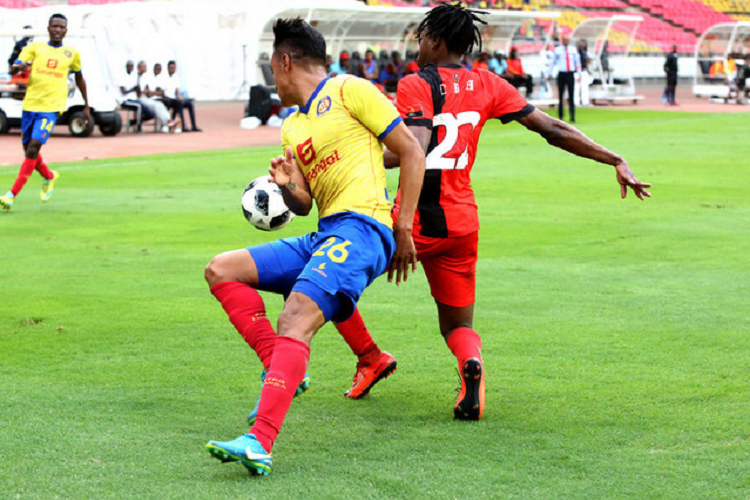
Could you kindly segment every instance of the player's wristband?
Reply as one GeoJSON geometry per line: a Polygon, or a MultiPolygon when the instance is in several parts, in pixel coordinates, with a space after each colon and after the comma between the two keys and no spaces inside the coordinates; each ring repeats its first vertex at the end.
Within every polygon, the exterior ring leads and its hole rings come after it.
{"type": "Polygon", "coordinates": [[[21,64],[24,62],[19,59],[18,59],[16,60],[15,60],[14,64],[19,65],[17,64],[21,64]]]}

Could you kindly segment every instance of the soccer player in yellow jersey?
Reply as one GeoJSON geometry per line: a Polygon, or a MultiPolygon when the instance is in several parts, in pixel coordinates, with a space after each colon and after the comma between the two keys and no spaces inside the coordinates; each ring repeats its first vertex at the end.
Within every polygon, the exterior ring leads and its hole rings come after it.
{"type": "Polygon", "coordinates": [[[76,85],[80,90],[85,103],[83,113],[87,126],[90,116],[85,80],[82,75],[80,54],[76,49],[62,44],[67,31],[67,19],[61,14],[52,14],[48,24],[49,42],[32,42],[24,48],[11,68],[11,74],[30,70],[29,84],[22,104],[22,142],[25,153],[25,158],[18,175],[10,191],[0,198],[0,207],[7,211],[11,210],[17,196],[35,169],[44,177],[40,199],[44,202],[49,200],[53,192],[54,183],[60,175],[56,172],[51,171],[43,161],[40,150],[49,137],[60,114],[65,111],[68,93],[67,78],[71,70],[75,75],[76,85]]]}
{"type": "Polygon", "coordinates": [[[206,268],[206,280],[235,326],[256,351],[267,369],[255,420],[249,432],[230,442],[209,441],[206,449],[222,462],[241,462],[254,474],[268,474],[271,469],[271,450],[293,398],[306,374],[312,336],[328,321],[345,321],[353,312],[361,293],[375,278],[387,270],[389,282],[395,277],[397,284],[416,268],[416,253],[411,233],[425,166],[424,153],[389,101],[369,82],[349,75],[326,78],[326,44],[321,34],[301,19],[278,19],[274,26],[274,52],[270,63],[283,106],[300,106],[299,111],[285,120],[282,130],[284,155],[271,160],[270,175],[280,187],[287,205],[298,215],[308,214],[315,199],[320,216],[317,232],[217,255],[206,268]],[[396,223],[392,222],[383,166],[383,144],[400,156],[401,211],[396,223]],[[257,290],[277,292],[286,297],[276,336],[265,314],[265,308],[257,290]]]}

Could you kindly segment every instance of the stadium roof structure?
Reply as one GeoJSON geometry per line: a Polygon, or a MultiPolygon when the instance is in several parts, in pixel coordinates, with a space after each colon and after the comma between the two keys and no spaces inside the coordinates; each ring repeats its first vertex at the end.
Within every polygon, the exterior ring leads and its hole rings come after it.
{"type": "Polygon", "coordinates": [[[644,97],[635,94],[635,87],[632,75],[621,73],[615,78],[610,71],[608,58],[615,45],[620,57],[627,57],[634,41],[639,25],[643,20],[642,16],[632,15],[617,15],[588,19],[577,26],[570,35],[571,40],[585,40],[590,43],[588,49],[590,60],[588,71],[594,79],[589,91],[589,96],[592,103],[598,100],[610,102],[617,100],[630,100],[634,102],[644,97]]]}
{"type": "MultiPolygon", "coordinates": [[[[413,43],[414,33],[418,25],[430,9],[411,7],[396,8],[386,7],[368,7],[358,3],[347,7],[314,7],[282,8],[270,15],[262,31],[259,44],[260,50],[269,52],[273,39],[272,26],[275,19],[279,17],[301,17],[316,27],[325,37],[328,42],[329,53],[338,54],[342,50],[353,45],[368,46],[372,45],[388,50],[397,50],[404,54],[410,42],[413,43]]],[[[496,48],[510,49],[521,26],[526,22],[536,19],[554,20],[560,16],[560,12],[535,12],[494,10],[481,17],[489,24],[481,28],[484,45],[496,48]]]]}
{"type": "Polygon", "coordinates": [[[750,52],[750,22],[742,21],[734,23],[721,23],[710,27],[701,35],[696,44],[695,53],[696,68],[693,85],[693,93],[697,96],[702,96],[726,98],[731,97],[733,87],[731,83],[732,74],[736,68],[736,64],[732,59],[731,54],[739,54],[744,55],[750,52]]]}

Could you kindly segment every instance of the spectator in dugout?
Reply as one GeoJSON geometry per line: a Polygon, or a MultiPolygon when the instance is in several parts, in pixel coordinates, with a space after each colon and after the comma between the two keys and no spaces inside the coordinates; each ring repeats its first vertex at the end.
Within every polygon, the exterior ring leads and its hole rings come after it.
{"type": "Polygon", "coordinates": [[[368,49],[365,53],[365,59],[359,63],[358,72],[358,76],[366,79],[374,83],[378,83],[379,70],[378,69],[378,64],[375,58],[375,54],[373,50],[368,49]]]}
{"type": "Polygon", "coordinates": [[[330,67],[329,77],[334,77],[343,74],[351,74],[350,54],[346,51],[342,51],[339,55],[338,62],[333,62],[330,67]]]}
{"type": "Polygon", "coordinates": [[[397,51],[392,51],[390,60],[386,64],[380,76],[380,82],[388,92],[395,92],[397,87],[398,81],[404,76],[405,68],[399,52],[397,51]]]}
{"type": "Polygon", "coordinates": [[[169,112],[164,103],[157,99],[158,95],[151,87],[156,88],[156,84],[152,83],[153,77],[149,76],[147,70],[147,65],[144,59],[137,63],[137,74],[138,96],[139,100],[143,105],[146,108],[155,115],[159,126],[162,133],[167,133],[174,132],[177,126],[176,122],[170,118],[169,112]]]}
{"type": "Polygon", "coordinates": [[[138,83],[138,75],[134,70],[135,66],[133,60],[127,60],[125,67],[125,73],[121,78],[119,86],[120,93],[117,99],[119,105],[124,109],[134,110],[136,116],[129,125],[135,125],[137,133],[142,133],[142,123],[156,117],[149,108],[145,106],[138,98],[140,91],[138,83]]]}
{"type": "Polygon", "coordinates": [[[488,52],[483,51],[479,53],[476,59],[473,64],[473,67],[483,69],[488,71],[490,70],[489,63],[490,58],[488,52]]]}
{"type": "Polygon", "coordinates": [[[332,57],[329,53],[327,56],[326,54],[326,62],[325,66],[326,74],[330,76],[331,68],[333,61],[332,57]]]}
{"type": "Polygon", "coordinates": [[[533,80],[532,76],[524,71],[521,59],[518,56],[518,52],[516,47],[512,47],[507,61],[507,72],[502,75],[507,81],[516,88],[525,87],[527,100],[532,95],[533,89],[533,80]]]}
{"type": "Polygon", "coordinates": [[[176,115],[178,115],[184,131],[203,132],[197,125],[195,115],[194,100],[190,98],[184,93],[181,81],[176,72],[177,68],[176,61],[170,60],[168,63],[166,80],[163,99],[167,105],[171,107],[176,115]],[[187,129],[187,124],[184,118],[184,110],[187,109],[191,122],[191,128],[187,129]]]}
{"type": "Polygon", "coordinates": [[[744,99],[747,100],[750,95],[750,53],[744,55],[743,64],[740,72],[740,68],[738,66],[738,75],[737,82],[738,90],[744,95],[744,99]]]}
{"type": "MultiPolygon", "coordinates": [[[[24,47],[30,43],[35,38],[32,36],[25,36],[16,42],[9,58],[8,59],[8,68],[10,69],[14,64],[24,47]]],[[[31,30],[33,26],[27,25],[22,28],[25,30],[31,30]]]]}
{"type": "Polygon", "coordinates": [[[502,75],[507,72],[507,64],[506,60],[505,53],[501,51],[495,51],[494,55],[495,56],[489,59],[489,70],[498,75],[502,75]]]}
{"type": "MultiPolygon", "coordinates": [[[[166,96],[166,91],[168,83],[165,76],[162,71],[162,65],[159,63],[155,63],[153,69],[153,74],[151,78],[148,82],[148,91],[153,98],[163,103],[165,107],[173,112],[171,116],[174,116],[174,112],[177,108],[177,105],[170,98],[166,96]]],[[[182,132],[181,122],[174,127],[174,132],[182,132]]]]}

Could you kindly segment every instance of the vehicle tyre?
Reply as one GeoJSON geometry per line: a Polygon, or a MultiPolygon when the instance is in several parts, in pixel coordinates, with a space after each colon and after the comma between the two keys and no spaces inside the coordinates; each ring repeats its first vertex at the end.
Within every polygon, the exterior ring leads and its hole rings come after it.
{"type": "Polygon", "coordinates": [[[5,114],[1,109],[0,111],[0,134],[4,134],[8,133],[10,127],[9,126],[9,122],[6,115],[5,114]]]}
{"type": "Polygon", "coordinates": [[[109,113],[102,113],[98,115],[99,123],[99,129],[104,136],[114,136],[122,130],[122,116],[117,112],[113,112],[109,113]]]}
{"type": "Polygon", "coordinates": [[[87,137],[91,135],[94,129],[94,119],[93,115],[89,121],[88,126],[84,126],[84,117],[82,111],[76,111],[71,113],[68,119],[68,126],[72,135],[76,137],[87,137]]]}

